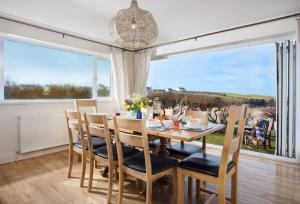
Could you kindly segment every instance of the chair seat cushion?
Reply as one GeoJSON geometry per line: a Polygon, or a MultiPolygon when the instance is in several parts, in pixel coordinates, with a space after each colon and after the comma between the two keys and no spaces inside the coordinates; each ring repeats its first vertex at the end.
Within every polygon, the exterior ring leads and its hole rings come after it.
{"type": "MultiPolygon", "coordinates": [[[[93,148],[95,149],[103,146],[107,144],[106,143],[104,139],[94,136],[92,136],[92,138],[93,148]]],[[[82,148],[80,141],[79,140],[73,143],[74,145],[75,146],[79,148],[82,148]]],[[[90,148],[88,146],[88,144],[87,139],[85,139],[86,149],[90,148]]]]}
{"type": "MultiPolygon", "coordinates": [[[[152,171],[152,174],[156,174],[163,171],[176,166],[178,162],[176,159],[168,157],[165,157],[153,154],[150,154],[152,171]]],[[[133,156],[128,158],[129,159],[124,160],[124,165],[130,168],[140,172],[146,173],[145,160],[143,151],[142,151],[137,154],[133,156]]]]}
{"type": "MultiPolygon", "coordinates": [[[[134,155],[141,151],[139,151],[139,150],[122,145],[123,157],[126,158],[134,155]]],[[[103,158],[108,159],[108,157],[107,146],[103,146],[94,150],[94,154],[103,158]]],[[[117,148],[116,144],[112,144],[113,160],[118,160],[117,148]]]]}
{"type": "Polygon", "coordinates": [[[154,140],[149,142],[149,147],[155,148],[160,146],[160,140],[154,140]]]}
{"type": "MultiPolygon", "coordinates": [[[[204,153],[196,153],[192,155],[191,155],[180,162],[179,161],[178,167],[191,170],[197,172],[217,177],[218,175],[219,168],[221,159],[219,156],[212,155],[204,153]]],[[[227,167],[227,172],[231,170],[234,166],[234,163],[231,161],[229,161],[227,167]]]]}
{"type": "Polygon", "coordinates": [[[182,143],[174,143],[167,147],[167,149],[171,155],[174,154],[180,154],[184,156],[189,156],[195,153],[200,153],[202,152],[202,148],[196,145],[188,143],[180,144],[182,143]]]}

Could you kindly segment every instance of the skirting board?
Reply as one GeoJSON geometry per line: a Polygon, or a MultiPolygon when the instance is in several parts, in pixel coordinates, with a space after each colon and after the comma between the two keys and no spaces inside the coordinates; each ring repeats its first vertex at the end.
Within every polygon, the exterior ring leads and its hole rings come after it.
{"type": "Polygon", "coordinates": [[[55,147],[47,149],[35,151],[33,152],[22,154],[17,154],[17,161],[31,158],[40,156],[53,153],[66,150],[68,149],[69,145],[62,145],[64,146],[55,147]]]}

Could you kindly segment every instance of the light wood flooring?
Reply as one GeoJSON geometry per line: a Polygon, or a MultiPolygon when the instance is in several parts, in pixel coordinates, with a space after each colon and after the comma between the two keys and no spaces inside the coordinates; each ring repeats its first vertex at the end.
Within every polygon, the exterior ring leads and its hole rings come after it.
{"type": "MultiPolygon", "coordinates": [[[[9,164],[0,165],[0,204],[65,204],[69,203],[80,204],[100,204],[105,202],[107,183],[107,179],[100,176],[98,169],[94,174],[95,178],[94,183],[94,188],[92,193],[87,193],[87,177],[84,188],[79,188],[80,164],[76,162],[73,169],[73,178],[67,179],[67,151],[60,152],[21,161],[9,164]]],[[[285,204],[300,203],[300,166],[248,156],[241,155],[240,164],[238,199],[241,204],[247,203],[268,204],[272,203],[285,204]]],[[[140,193],[141,189],[136,187],[136,182],[128,180],[125,184],[125,196],[124,203],[133,204],[144,203],[144,194],[140,193]]],[[[162,204],[171,204],[170,186],[157,182],[153,185],[153,203],[162,204]]],[[[203,193],[200,197],[195,197],[195,190],[189,200],[186,192],[186,203],[202,203],[207,195],[203,193]]],[[[117,203],[118,185],[116,181],[114,188],[112,202],[117,203]]],[[[215,150],[207,150],[214,154],[220,153],[215,150]]],[[[207,187],[213,190],[213,187],[207,184],[207,187]]]]}

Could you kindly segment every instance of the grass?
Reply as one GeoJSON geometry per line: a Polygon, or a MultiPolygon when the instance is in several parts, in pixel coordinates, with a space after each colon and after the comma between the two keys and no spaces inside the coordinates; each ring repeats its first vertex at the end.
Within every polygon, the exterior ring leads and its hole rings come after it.
{"type": "MultiPolygon", "coordinates": [[[[265,150],[263,146],[251,147],[253,146],[245,146],[243,143],[241,148],[247,150],[263,153],[271,154],[275,154],[275,141],[272,141],[271,144],[271,148],[270,148],[267,146],[265,150]]],[[[226,134],[217,132],[213,134],[212,134],[207,137],[207,143],[212,144],[219,145],[223,146],[224,141],[224,137],[225,135],[226,134]]]]}

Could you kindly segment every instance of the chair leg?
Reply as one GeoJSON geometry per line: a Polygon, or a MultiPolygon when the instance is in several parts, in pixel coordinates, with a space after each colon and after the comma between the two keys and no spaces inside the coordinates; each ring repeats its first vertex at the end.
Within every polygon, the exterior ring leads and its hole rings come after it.
{"type": "Polygon", "coordinates": [[[237,204],[237,200],[238,188],[238,170],[236,169],[235,173],[232,175],[231,180],[231,203],[233,204],[237,204]]]}
{"type": "Polygon", "coordinates": [[[178,169],[174,168],[172,176],[172,189],[173,199],[173,203],[176,204],[177,202],[177,192],[178,194],[177,189],[177,170],[178,169]]]}
{"type": "Polygon", "coordinates": [[[93,175],[94,171],[94,164],[96,164],[96,162],[94,162],[94,158],[92,157],[90,157],[90,161],[89,163],[90,167],[89,172],[89,179],[88,188],[88,192],[91,192],[92,190],[93,175]]]}
{"type": "Polygon", "coordinates": [[[188,177],[188,197],[191,198],[192,197],[193,187],[193,178],[192,177],[188,177]]]}
{"type": "Polygon", "coordinates": [[[68,178],[71,178],[73,164],[74,152],[71,146],[69,149],[69,162],[68,166],[69,164],[68,169],[68,178]]]}
{"type": "Polygon", "coordinates": [[[226,182],[222,182],[219,186],[218,194],[217,198],[218,204],[225,204],[226,202],[226,182]]]}
{"type": "Polygon", "coordinates": [[[107,203],[109,204],[111,203],[112,191],[113,184],[114,178],[114,174],[112,168],[113,170],[113,165],[109,165],[111,166],[109,173],[109,183],[108,190],[107,203]]]}
{"type": "Polygon", "coordinates": [[[184,193],[185,195],[184,188],[184,176],[182,170],[183,169],[178,168],[177,171],[177,195],[178,193],[177,197],[178,195],[177,200],[177,204],[183,204],[184,202],[184,193]]]}
{"type": "Polygon", "coordinates": [[[84,185],[85,174],[86,166],[86,157],[83,153],[82,155],[81,161],[82,163],[81,174],[80,183],[80,187],[83,187],[84,185]]]}
{"type": "Polygon", "coordinates": [[[152,204],[152,181],[150,180],[151,181],[147,181],[146,184],[146,204],[152,204]]]}
{"type": "Polygon", "coordinates": [[[114,178],[116,182],[118,178],[118,166],[117,166],[115,167],[114,168],[114,176],[115,174],[114,178]]]}
{"type": "Polygon", "coordinates": [[[197,179],[196,180],[196,196],[199,197],[200,195],[201,181],[197,179]]]}
{"type": "Polygon", "coordinates": [[[119,173],[119,191],[118,200],[118,204],[122,204],[123,197],[124,185],[124,174],[120,166],[119,173]]]}

